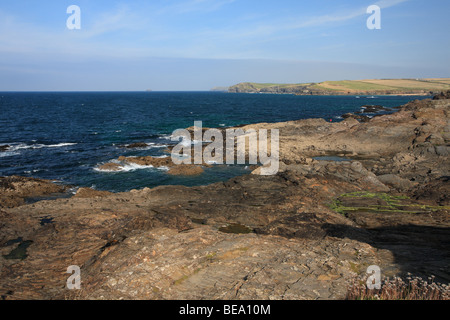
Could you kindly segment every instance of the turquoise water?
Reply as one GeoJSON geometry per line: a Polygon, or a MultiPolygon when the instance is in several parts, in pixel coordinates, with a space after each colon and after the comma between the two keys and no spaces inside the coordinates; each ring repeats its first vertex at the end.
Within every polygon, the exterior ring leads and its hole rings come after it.
{"type": "Polygon", "coordinates": [[[122,156],[163,156],[166,146],[170,144],[169,135],[176,129],[193,126],[195,121],[203,121],[203,127],[223,127],[262,122],[275,122],[311,118],[321,118],[339,122],[343,113],[359,111],[361,106],[367,104],[378,104],[388,107],[398,106],[418,97],[378,97],[374,100],[363,97],[357,99],[353,96],[305,96],[262,94],[234,94],[219,92],[138,92],[22,93],[2,92],[0,96],[0,145],[11,145],[7,152],[0,152],[0,176],[17,175],[56,180],[77,186],[94,187],[100,190],[119,191],[170,184],[199,185],[225,180],[250,171],[246,166],[218,166],[207,168],[202,175],[193,177],[169,176],[166,171],[156,168],[128,168],[121,172],[102,172],[95,169],[102,164],[122,156]],[[122,145],[144,141],[149,147],[134,150],[124,149],[122,145]]]}

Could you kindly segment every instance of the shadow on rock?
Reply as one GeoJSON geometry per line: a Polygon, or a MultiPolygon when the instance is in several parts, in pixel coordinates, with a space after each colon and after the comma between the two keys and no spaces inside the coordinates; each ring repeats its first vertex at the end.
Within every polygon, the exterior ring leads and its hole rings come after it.
{"type": "Polygon", "coordinates": [[[408,273],[425,278],[434,275],[438,281],[447,283],[450,282],[450,271],[448,267],[450,263],[450,228],[444,227],[408,225],[385,226],[374,228],[360,228],[347,225],[325,224],[322,227],[328,236],[340,238],[347,238],[367,243],[378,249],[390,250],[394,258],[394,261],[382,261],[380,266],[383,271],[383,264],[395,263],[400,269],[402,277],[408,273]]]}

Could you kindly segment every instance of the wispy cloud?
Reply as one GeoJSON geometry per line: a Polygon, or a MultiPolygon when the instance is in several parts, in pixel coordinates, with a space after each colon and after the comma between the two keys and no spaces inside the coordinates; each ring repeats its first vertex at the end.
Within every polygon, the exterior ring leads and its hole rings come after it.
{"type": "MultiPolygon", "coordinates": [[[[285,22],[279,21],[275,23],[273,21],[269,24],[260,25],[249,32],[237,33],[245,36],[268,35],[286,31],[295,30],[312,27],[324,26],[332,24],[340,23],[352,20],[367,14],[367,6],[363,7],[362,6],[357,8],[343,12],[334,12],[323,15],[310,17],[306,19],[294,19],[302,21],[298,22],[288,22],[292,19],[285,19],[285,22]]],[[[378,5],[382,10],[412,0],[381,0],[373,4],[378,5]]]]}
{"type": "MultiPolygon", "coordinates": [[[[240,44],[241,46],[238,52],[225,49],[217,50],[214,52],[210,51],[210,55],[219,58],[231,57],[234,58],[249,58],[253,57],[264,58],[268,58],[267,54],[256,48],[262,44],[268,44],[274,41],[278,42],[283,41],[287,42],[291,39],[297,39],[302,38],[306,39],[323,37],[323,33],[317,34],[316,30],[320,27],[325,28],[329,28],[347,23],[367,15],[367,6],[361,6],[360,4],[346,10],[336,10],[323,15],[311,16],[300,13],[296,14],[294,13],[281,19],[277,17],[271,18],[265,15],[264,19],[258,19],[245,24],[232,24],[219,28],[212,28],[201,30],[194,34],[194,38],[201,39],[203,44],[202,49],[206,49],[208,47],[207,43],[215,42],[215,39],[221,39],[221,43],[227,43],[240,44]]],[[[382,9],[386,9],[412,0],[381,0],[371,4],[377,5],[382,9]]]]}
{"type": "Polygon", "coordinates": [[[190,0],[188,1],[183,1],[168,5],[158,10],[157,14],[186,14],[196,12],[210,12],[218,10],[222,7],[238,0],[190,0]]]}
{"type": "Polygon", "coordinates": [[[101,35],[106,33],[115,32],[123,30],[137,31],[142,29],[144,25],[143,21],[140,15],[132,11],[127,5],[122,5],[114,9],[100,14],[95,18],[90,26],[86,26],[85,30],[83,30],[82,35],[86,37],[93,37],[101,35]]]}
{"type": "MultiPolygon", "coordinates": [[[[323,34],[333,32],[334,26],[345,25],[366,15],[367,7],[360,4],[342,9],[321,9],[325,14],[312,16],[309,11],[294,10],[273,14],[268,10],[260,11],[256,10],[236,11],[236,16],[231,16],[229,21],[212,25],[200,23],[194,26],[183,25],[176,15],[185,13],[189,17],[189,13],[207,13],[203,16],[213,22],[208,11],[215,11],[234,3],[238,0],[195,0],[175,1],[165,0],[140,8],[133,2],[115,6],[104,11],[98,12],[92,20],[83,19],[82,30],[73,32],[62,28],[56,29],[29,24],[18,18],[11,15],[0,15],[0,30],[9,30],[0,34],[0,52],[19,53],[27,54],[31,57],[54,56],[58,59],[120,59],[133,59],[157,57],[230,59],[250,59],[255,58],[274,59],[289,59],[306,58],[301,52],[315,52],[307,46],[307,42],[317,43],[317,39],[324,38],[323,34]],[[302,47],[302,41],[307,48],[302,47]]],[[[374,3],[384,10],[412,0],[380,0],[374,3]]],[[[327,46],[336,47],[336,43],[323,40],[315,48],[327,46]]],[[[326,37],[332,39],[334,35],[326,37]]],[[[215,15],[221,14],[220,10],[215,15]]]]}

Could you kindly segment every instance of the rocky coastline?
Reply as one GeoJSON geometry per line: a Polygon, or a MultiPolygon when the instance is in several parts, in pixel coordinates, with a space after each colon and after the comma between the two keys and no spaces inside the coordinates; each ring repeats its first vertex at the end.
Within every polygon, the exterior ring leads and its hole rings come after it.
{"type": "MultiPolygon", "coordinates": [[[[80,188],[73,197],[48,200],[44,197],[66,192],[68,188],[45,180],[20,177],[0,177],[0,299],[295,299],[345,299],[349,283],[365,273],[368,266],[378,265],[386,277],[412,275],[426,278],[432,275],[441,283],[450,284],[450,181],[450,94],[442,93],[434,99],[417,100],[399,107],[396,112],[369,118],[354,114],[337,123],[313,119],[243,126],[242,129],[280,129],[280,171],[274,176],[259,176],[256,171],[227,181],[199,187],[167,186],[117,193],[80,188]],[[67,267],[75,264],[81,268],[81,290],[70,290],[66,287],[67,267]],[[40,197],[40,201],[26,200],[40,197]]],[[[172,166],[167,158],[123,158],[117,159],[143,165],[172,166]]],[[[193,174],[202,174],[198,168],[185,168],[193,174]]],[[[114,170],[114,162],[108,168],[114,170]]]]}

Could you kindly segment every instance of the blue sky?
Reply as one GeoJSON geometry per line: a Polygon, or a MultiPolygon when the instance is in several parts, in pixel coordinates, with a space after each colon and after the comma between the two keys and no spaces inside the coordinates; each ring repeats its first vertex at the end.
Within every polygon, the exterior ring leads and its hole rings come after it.
{"type": "Polygon", "coordinates": [[[133,0],[129,1],[83,0],[40,0],[17,0],[0,3],[0,91],[117,90],[207,90],[215,86],[228,86],[242,81],[294,83],[350,79],[389,78],[450,77],[450,2],[441,0],[317,0],[313,1],[293,0],[133,0]],[[377,4],[381,9],[381,30],[369,30],[366,26],[367,6],[377,4]],[[81,30],[70,30],[66,28],[67,7],[74,4],[81,8],[81,30]]]}

